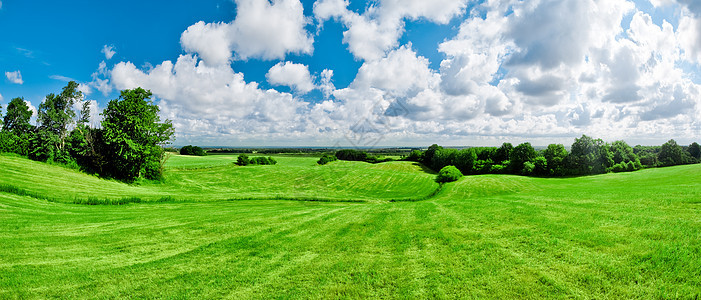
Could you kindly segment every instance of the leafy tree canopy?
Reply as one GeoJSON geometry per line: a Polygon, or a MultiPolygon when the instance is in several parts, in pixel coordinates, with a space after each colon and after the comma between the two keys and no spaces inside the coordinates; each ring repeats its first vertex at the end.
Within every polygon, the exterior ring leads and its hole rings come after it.
{"type": "Polygon", "coordinates": [[[32,113],[25,101],[21,98],[13,98],[10,102],[7,107],[7,112],[3,120],[3,125],[2,130],[11,132],[18,135],[29,132],[32,127],[30,120],[32,113]]]}
{"type": "Polygon", "coordinates": [[[174,129],[169,119],[162,123],[158,115],[159,109],[150,99],[152,92],[140,88],[122,91],[119,98],[109,102],[107,108],[102,112],[103,118],[102,125],[104,142],[114,155],[114,159],[111,169],[111,176],[129,181],[139,177],[142,172],[148,179],[158,179],[161,174],[161,163],[164,153],[160,145],[167,143],[174,136],[174,129]]]}

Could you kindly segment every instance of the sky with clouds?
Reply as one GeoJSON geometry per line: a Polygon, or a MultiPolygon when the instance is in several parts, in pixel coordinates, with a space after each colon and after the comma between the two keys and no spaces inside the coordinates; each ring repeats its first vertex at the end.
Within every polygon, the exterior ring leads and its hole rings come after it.
{"type": "Polygon", "coordinates": [[[4,108],[11,98],[22,96],[35,108],[49,92],[59,92],[69,79],[79,82],[88,102],[92,101],[94,122],[99,122],[99,111],[123,89],[141,87],[151,90],[164,118],[172,120],[176,130],[176,145],[231,146],[360,146],[495,145],[528,141],[537,146],[552,143],[571,144],[574,138],[585,134],[610,141],[623,139],[632,144],[661,144],[672,137],[682,144],[701,140],[701,1],[691,0],[434,0],[316,0],[225,0],[121,1],[113,4],[101,1],[1,1],[0,8],[0,75],[0,103],[4,108]]]}

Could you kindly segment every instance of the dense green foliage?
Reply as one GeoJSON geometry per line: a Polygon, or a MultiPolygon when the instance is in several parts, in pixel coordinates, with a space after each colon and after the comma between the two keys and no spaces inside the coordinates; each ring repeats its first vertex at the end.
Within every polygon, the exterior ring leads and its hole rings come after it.
{"type": "Polygon", "coordinates": [[[7,112],[2,122],[2,131],[10,132],[16,135],[22,135],[31,132],[33,126],[30,124],[30,120],[32,113],[23,98],[13,98],[7,106],[7,112]]]}
{"type": "Polygon", "coordinates": [[[484,175],[445,184],[439,193],[425,201],[391,203],[387,201],[419,192],[413,187],[425,183],[434,188],[433,176],[409,161],[373,165],[343,161],[319,167],[312,157],[278,157],[278,167],[241,168],[231,165],[237,156],[182,156],[175,154],[166,163],[165,182],[129,185],[10,155],[0,155],[3,182],[23,188],[0,190],[0,298],[483,298],[506,299],[529,298],[651,299],[700,297],[701,279],[701,232],[699,202],[701,195],[701,164],[654,169],[631,173],[554,179],[503,175],[484,175]],[[299,190],[343,200],[367,195],[379,203],[333,203],[267,200],[214,201],[241,195],[264,199],[303,197],[299,190]],[[45,195],[54,200],[72,202],[75,195],[97,205],[109,199],[113,204],[132,202],[125,206],[93,206],[68,204],[37,199],[36,195],[45,195]]]}
{"type": "Polygon", "coordinates": [[[454,166],[446,166],[441,169],[438,174],[436,180],[437,182],[442,183],[451,182],[456,181],[462,177],[464,175],[454,166]]]}
{"type": "Polygon", "coordinates": [[[110,101],[102,114],[103,116],[102,126],[104,141],[112,156],[107,172],[111,177],[131,181],[143,175],[148,179],[160,179],[162,175],[162,163],[164,151],[160,145],[172,139],[174,133],[172,125],[169,120],[161,123],[158,114],[159,108],[150,101],[151,92],[140,88],[135,89],[122,91],[118,99],[110,101]]]}
{"type": "Polygon", "coordinates": [[[269,157],[257,156],[259,157],[255,157],[251,158],[249,164],[254,165],[273,165],[277,164],[277,162],[273,157],[269,157]]]}
{"type": "Polygon", "coordinates": [[[110,101],[103,114],[104,118],[100,128],[91,128],[88,124],[90,112],[88,102],[82,100],[82,95],[76,82],[70,81],[59,95],[49,94],[38,108],[37,127],[30,124],[31,112],[22,98],[13,98],[8,106],[0,135],[0,152],[9,152],[27,156],[34,160],[60,163],[104,176],[127,181],[133,181],[138,178],[157,179],[162,178],[164,152],[161,146],[169,141],[173,136],[173,128],[170,121],[160,122],[158,107],[149,100],[151,93],[140,88],[122,91],[119,99],[110,101]],[[82,101],[82,109],[79,116],[72,108],[82,101]]]}
{"type": "Polygon", "coordinates": [[[394,159],[390,158],[383,158],[379,156],[373,155],[369,155],[367,152],[353,149],[344,149],[336,152],[334,156],[339,160],[352,161],[362,161],[372,163],[379,163],[391,161],[394,159]]]}
{"type": "Polygon", "coordinates": [[[368,154],[366,152],[353,149],[344,149],[336,152],[335,155],[339,160],[352,161],[364,161],[368,158],[368,154]]]}
{"type": "Polygon", "coordinates": [[[249,158],[248,155],[244,154],[240,154],[237,159],[236,164],[240,166],[255,165],[273,165],[277,164],[277,161],[272,157],[266,157],[260,156],[249,158]]]}
{"type": "Polygon", "coordinates": [[[182,155],[186,155],[203,156],[207,155],[206,151],[200,147],[196,146],[189,145],[181,148],[179,152],[182,155]]]}
{"type": "Polygon", "coordinates": [[[337,159],[335,155],[325,154],[317,161],[317,164],[322,165],[324,165],[330,162],[336,161],[337,159]]]}
{"type": "Polygon", "coordinates": [[[537,151],[528,143],[523,143],[515,147],[506,142],[500,148],[484,147],[461,149],[444,148],[435,144],[422,153],[414,152],[408,156],[407,160],[420,161],[433,170],[437,171],[446,166],[451,165],[456,167],[464,174],[507,174],[545,176],[587,175],[600,174],[610,172],[625,172],[638,170],[644,167],[653,167],[697,163],[701,161],[691,154],[697,154],[698,144],[694,143],[685,149],[672,140],[666,143],[661,147],[647,147],[637,146],[633,148],[623,141],[618,141],[608,144],[600,139],[595,139],[585,135],[575,140],[569,153],[562,144],[552,144],[542,151],[537,151]]]}

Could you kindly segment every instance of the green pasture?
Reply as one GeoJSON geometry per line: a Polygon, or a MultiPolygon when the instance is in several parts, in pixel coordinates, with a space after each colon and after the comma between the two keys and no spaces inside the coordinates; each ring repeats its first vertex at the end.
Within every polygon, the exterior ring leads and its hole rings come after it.
{"type": "Polygon", "coordinates": [[[277,165],[259,166],[235,166],[236,155],[196,156],[184,156],[171,154],[165,164],[166,173],[164,182],[143,182],[131,185],[115,181],[104,180],[73,170],[32,161],[13,155],[0,155],[3,183],[34,193],[47,196],[60,202],[69,202],[90,197],[105,198],[138,197],[146,201],[156,201],[165,197],[183,201],[202,201],[244,199],[291,199],[333,201],[364,201],[409,200],[422,199],[435,192],[438,186],[432,173],[423,171],[420,165],[409,162],[392,162],[374,165],[363,162],[339,161],[322,166],[315,163],[319,158],[276,156],[277,165]]]}
{"type": "Polygon", "coordinates": [[[443,186],[437,194],[420,201],[389,201],[427,196],[436,191],[435,176],[408,162],[373,164],[340,161],[317,167],[314,157],[279,157],[277,166],[234,167],[235,156],[172,157],[167,161],[165,182],[129,185],[85,175],[77,171],[30,161],[21,157],[0,155],[0,182],[32,193],[54,197],[50,201],[0,191],[0,299],[49,298],[222,298],[239,299],[298,298],[458,298],[693,299],[701,296],[701,164],[583,177],[551,179],[501,175],[468,176],[443,186]],[[91,206],[72,204],[73,198],[141,196],[146,202],[168,196],[173,202],[91,206]],[[332,200],[363,199],[363,203],[263,200],[267,198],[317,197],[332,200]]]}

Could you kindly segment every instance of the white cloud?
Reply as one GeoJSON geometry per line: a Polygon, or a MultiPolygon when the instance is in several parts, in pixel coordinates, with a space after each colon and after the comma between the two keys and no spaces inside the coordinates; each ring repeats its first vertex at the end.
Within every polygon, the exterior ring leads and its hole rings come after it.
{"type": "Polygon", "coordinates": [[[385,91],[394,96],[407,96],[411,94],[415,94],[430,87],[435,86],[438,82],[438,76],[428,66],[428,60],[423,57],[417,57],[416,53],[411,49],[411,45],[405,45],[391,52],[384,58],[378,60],[365,62],[360,68],[356,77],[351,85],[355,90],[374,88],[385,91]]]}
{"type": "Polygon", "coordinates": [[[324,69],[321,73],[320,85],[319,87],[323,93],[325,97],[329,97],[336,89],[332,81],[333,74],[333,70],[328,69],[324,69]]]}
{"type": "Polygon", "coordinates": [[[3,101],[4,99],[1,93],[0,95],[0,101],[3,101]]]}
{"type": "Polygon", "coordinates": [[[20,86],[24,82],[22,78],[21,72],[18,70],[19,71],[8,72],[10,71],[6,72],[5,73],[6,78],[11,82],[15,84],[20,84],[20,86]]]}
{"type": "Polygon", "coordinates": [[[2,7],[2,1],[0,1],[0,10],[2,7]]]}
{"type": "Polygon", "coordinates": [[[100,114],[102,110],[101,110],[97,101],[95,100],[82,99],[73,103],[73,108],[77,115],[82,114],[83,105],[87,100],[88,106],[89,111],[88,120],[89,125],[93,127],[98,127],[102,120],[102,116],[100,114]]]}
{"type": "MultiPolygon", "coordinates": [[[[346,26],[343,40],[356,58],[364,60],[354,80],[346,87],[336,87],[332,81],[334,72],[328,68],[319,74],[310,74],[308,66],[282,61],[269,69],[266,78],[272,85],[287,85],[301,94],[319,88],[326,98],[308,102],[293,94],[261,89],[255,82],[247,82],[227,64],[233,59],[266,58],[265,51],[239,51],[232,39],[235,21],[231,23],[196,23],[181,36],[183,47],[200,55],[183,55],[176,62],[166,61],[154,67],[140,69],[128,62],[119,63],[110,71],[107,85],[121,89],[141,86],[152,90],[164,116],[174,121],[179,142],[196,140],[204,144],[269,144],[277,142],[330,145],[339,140],[358,146],[375,138],[383,139],[383,144],[460,143],[483,144],[530,141],[537,145],[554,142],[571,143],[572,138],[585,134],[612,140],[623,138],[636,140],[663,139],[678,136],[698,139],[701,128],[701,88],[682,67],[687,62],[699,62],[697,16],[691,10],[695,2],[683,3],[678,19],[658,22],[647,13],[639,11],[630,0],[578,0],[488,1],[474,6],[460,26],[457,34],[445,40],[437,48],[445,57],[438,70],[432,69],[427,59],[417,54],[410,43],[399,45],[406,20],[423,20],[443,24],[464,13],[466,1],[445,1],[436,6],[426,1],[376,1],[359,14],[348,9],[349,2],[342,0],[321,0],[314,3],[314,15],[321,27],[326,20],[334,20],[346,26]]],[[[264,1],[249,7],[272,7],[281,3],[264,1]]],[[[291,47],[279,47],[289,49],[267,57],[284,58],[291,47]]],[[[653,5],[680,5],[671,1],[657,0],[653,5]]],[[[253,21],[237,17],[237,21],[253,21]]]]}
{"type": "Polygon", "coordinates": [[[107,65],[105,61],[101,61],[99,65],[97,70],[91,75],[92,80],[89,82],[80,84],[79,89],[86,95],[92,94],[92,89],[94,88],[101,92],[105,97],[114,89],[108,78],[110,69],[108,71],[107,65]]]}
{"type": "Polygon", "coordinates": [[[298,92],[304,94],[309,92],[315,88],[313,81],[308,68],[306,65],[289,62],[284,63],[280,62],[269,69],[268,73],[265,75],[268,82],[274,85],[278,85],[287,86],[298,92]]]}
{"type": "Polygon", "coordinates": [[[116,54],[116,52],[113,45],[104,45],[102,50],[101,51],[105,56],[106,59],[109,60],[116,54]]]}
{"type": "Polygon", "coordinates": [[[24,101],[28,107],[28,109],[32,112],[32,116],[31,118],[32,120],[36,120],[37,115],[38,117],[37,108],[34,106],[33,106],[31,102],[27,100],[24,100],[24,101]]]}
{"type": "Polygon", "coordinates": [[[229,35],[231,25],[226,23],[205,23],[202,21],[190,26],[181,36],[181,45],[186,51],[198,53],[206,63],[213,65],[217,65],[229,63],[232,57],[232,45],[229,35]]]}
{"type": "Polygon", "coordinates": [[[65,82],[74,81],[72,78],[60,75],[52,75],[48,77],[51,79],[65,82]]]}
{"type": "Polygon", "coordinates": [[[174,63],[166,61],[147,71],[141,70],[129,62],[119,62],[110,72],[112,82],[118,90],[139,87],[151,90],[158,101],[163,117],[173,120],[178,139],[187,141],[193,138],[214,139],[219,143],[234,136],[239,139],[263,136],[272,139],[277,137],[285,139],[292,138],[311,129],[307,128],[303,113],[308,107],[307,103],[287,93],[281,93],[274,90],[261,90],[256,83],[248,83],[244,81],[243,74],[234,72],[229,65],[210,66],[199,61],[195,56],[183,55],[174,63]]]}
{"type": "Polygon", "coordinates": [[[268,1],[246,0],[236,0],[237,8],[237,15],[234,21],[230,23],[205,23],[201,21],[189,27],[181,36],[181,42],[183,49],[192,53],[196,53],[208,64],[213,66],[228,63],[232,58],[243,60],[251,58],[258,58],[266,60],[277,59],[282,59],[289,53],[313,53],[313,38],[304,28],[310,21],[303,15],[303,5],[297,0],[278,0],[268,1]]]}
{"type": "Polygon", "coordinates": [[[466,6],[467,0],[447,0],[433,1],[415,0],[407,1],[389,0],[379,1],[377,6],[371,5],[362,15],[347,9],[349,2],[341,0],[321,0],[314,3],[314,15],[321,24],[327,20],[332,19],[342,22],[347,29],[343,34],[343,42],[348,44],[349,50],[356,58],[366,60],[373,60],[382,58],[386,52],[398,46],[398,41],[404,32],[404,19],[416,20],[423,19],[436,23],[445,24],[455,17],[463,13],[466,6]]]}
{"type": "Polygon", "coordinates": [[[677,34],[686,59],[701,65],[701,15],[695,17],[686,13],[680,19],[677,34]]]}

